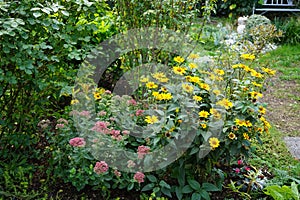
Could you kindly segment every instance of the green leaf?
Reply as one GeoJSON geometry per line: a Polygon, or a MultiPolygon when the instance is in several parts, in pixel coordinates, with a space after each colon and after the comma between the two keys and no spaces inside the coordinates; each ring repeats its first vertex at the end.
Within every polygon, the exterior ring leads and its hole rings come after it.
{"type": "Polygon", "coordinates": [[[170,185],[163,180],[162,179],[159,183],[160,186],[164,188],[171,189],[170,185]]]}
{"type": "Polygon", "coordinates": [[[33,12],[33,16],[36,18],[40,17],[42,15],[43,14],[39,12],[35,12],[34,14],[33,12]]]}
{"type": "Polygon", "coordinates": [[[132,190],[134,186],[134,182],[131,182],[127,187],[127,189],[128,191],[132,190]]]}
{"type": "Polygon", "coordinates": [[[202,190],[201,189],[200,183],[195,180],[189,179],[187,180],[189,184],[194,190],[198,191],[202,190]]]}
{"type": "Polygon", "coordinates": [[[191,196],[191,200],[201,200],[201,195],[198,193],[193,193],[192,198],[191,196]]]}
{"type": "Polygon", "coordinates": [[[141,192],[142,191],[148,191],[153,189],[155,185],[154,183],[151,183],[146,185],[142,188],[141,192]]]}
{"type": "Polygon", "coordinates": [[[181,200],[183,196],[183,194],[180,187],[177,186],[175,189],[175,192],[178,200],[181,200]]]}
{"type": "Polygon", "coordinates": [[[190,185],[185,185],[182,189],[182,193],[189,194],[187,193],[192,193],[193,189],[190,185]]]}
{"type": "Polygon", "coordinates": [[[208,191],[219,191],[219,188],[214,185],[215,184],[207,183],[203,183],[202,185],[202,189],[208,191]]]}
{"type": "Polygon", "coordinates": [[[64,10],[61,11],[63,15],[68,16],[69,16],[69,12],[68,12],[64,10]]]}
{"type": "Polygon", "coordinates": [[[230,11],[231,10],[235,9],[237,5],[235,4],[233,4],[229,6],[230,11]]]}
{"type": "Polygon", "coordinates": [[[210,197],[208,192],[204,190],[203,189],[200,193],[201,196],[206,200],[210,200],[210,197]]]}
{"type": "Polygon", "coordinates": [[[169,189],[163,187],[162,189],[161,187],[161,192],[166,195],[170,197],[172,197],[172,195],[169,189]]]}
{"type": "Polygon", "coordinates": [[[157,178],[155,176],[151,175],[147,175],[146,177],[148,178],[150,182],[155,183],[157,182],[157,178]]]}

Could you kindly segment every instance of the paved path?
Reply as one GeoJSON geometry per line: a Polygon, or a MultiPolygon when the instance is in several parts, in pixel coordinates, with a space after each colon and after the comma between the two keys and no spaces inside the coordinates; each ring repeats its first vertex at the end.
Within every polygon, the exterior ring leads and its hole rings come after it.
{"type": "Polygon", "coordinates": [[[289,150],[293,157],[294,157],[300,160],[300,137],[285,137],[284,140],[289,150]]]}

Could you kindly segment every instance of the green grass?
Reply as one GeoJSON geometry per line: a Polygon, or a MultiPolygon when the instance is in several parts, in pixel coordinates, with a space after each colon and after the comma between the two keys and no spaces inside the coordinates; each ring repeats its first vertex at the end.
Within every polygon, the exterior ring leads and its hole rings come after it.
{"type": "Polygon", "coordinates": [[[293,45],[295,46],[288,45],[284,45],[279,47],[275,50],[268,53],[261,57],[260,60],[263,63],[269,63],[272,65],[268,67],[270,67],[279,71],[281,74],[280,78],[283,80],[289,80],[289,81],[293,80],[297,82],[298,83],[300,83],[300,45],[293,45]]]}

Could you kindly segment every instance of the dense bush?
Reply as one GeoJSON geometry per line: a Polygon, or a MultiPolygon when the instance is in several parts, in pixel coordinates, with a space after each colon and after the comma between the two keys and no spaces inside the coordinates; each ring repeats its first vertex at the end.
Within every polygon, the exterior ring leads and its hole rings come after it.
{"type": "Polygon", "coordinates": [[[300,33],[299,35],[300,29],[300,22],[299,18],[291,17],[289,18],[276,18],[274,19],[274,23],[278,30],[280,30],[283,32],[283,36],[280,41],[280,43],[284,44],[285,43],[294,45],[300,43],[300,33]]]}

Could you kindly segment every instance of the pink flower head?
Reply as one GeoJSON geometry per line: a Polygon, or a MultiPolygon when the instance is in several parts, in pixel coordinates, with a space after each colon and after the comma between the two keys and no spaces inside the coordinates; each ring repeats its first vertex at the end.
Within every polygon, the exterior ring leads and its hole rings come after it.
{"type": "Polygon", "coordinates": [[[111,121],[115,121],[115,118],[114,117],[110,117],[109,120],[111,121]]]}
{"type": "Polygon", "coordinates": [[[135,99],[130,99],[129,101],[128,99],[128,104],[131,105],[136,106],[137,105],[137,101],[136,103],[135,99]]]}
{"type": "Polygon", "coordinates": [[[120,130],[111,130],[111,135],[114,137],[118,137],[120,134],[120,130]]]}
{"type": "Polygon", "coordinates": [[[105,111],[101,111],[97,114],[100,116],[104,116],[108,113],[105,111]]]}
{"type": "Polygon", "coordinates": [[[118,177],[122,176],[121,175],[121,172],[117,171],[119,170],[114,170],[114,174],[118,177]]]}
{"type": "Polygon", "coordinates": [[[62,118],[61,118],[57,120],[57,123],[62,123],[68,125],[68,121],[66,119],[62,118]]]}
{"type": "Polygon", "coordinates": [[[91,130],[103,133],[103,132],[106,133],[107,133],[108,128],[107,127],[109,124],[109,122],[99,121],[95,123],[94,128],[93,126],[91,130]]]}
{"type": "Polygon", "coordinates": [[[106,90],[105,93],[107,94],[111,94],[111,91],[110,90],[106,90]]]}
{"type": "Polygon", "coordinates": [[[143,159],[144,155],[148,154],[150,150],[150,148],[146,146],[142,146],[144,145],[140,146],[139,146],[137,151],[138,155],[139,160],[140,159],[143,159]]]}
{"type": "Polygon", "coordinates": [[[136,116],[142,116],[144,112],[144,110],[140,110],[140,109],[136,111],[136,116]]]}
{"type": "Polygon", "coordinates": [[[246,171],[250,171],[251,169],[251,168],[247,166],[244,168],[246,171]]]}
{"type": "Polygon", "coordinates": [[[55,128],[57,129],[64,128],[65,124],[58,123],[60,124],[56,124],[55,128]]]}
{"type": "Polygon", "coordinates": [[[234,170],[236,173],[240,173],[240,169],[239,168],[235,168],[234,170]]]}
{"type": "Polygon", "coordinates": [[[79,116],[84,116],[82,117],[90,118],[90,111],[81,111],[79,114],[79,116]]]}
{"type": "Polygon", "coordinates": [[[145,175],[141,172],[136,172],[134,176],[134,180],[135,180],[139,183],[144,182],[144,179],[145,175]]]}
{"type": "Polygon", "coordinates": [[[84,147],[86,143],[84,139],[85,138],[76,137],[74,138],[69,141],[69,143],[70,145],[76,147],[84,147]]]}
{"type": "Polygon", "coordinates": [[[127,167],[130,168],[134,167],[136,165],[132,160],[128,160],[127,163],[127,167]]]}
{"type": "Polygon", "coordinates": [[[237,163],[238,165],[242,165],[243,163],[243,161],[242,160],[238,160],[237,163]]]}
{"type": "Polygon", "coordinates": [[[122,134],[127,135],[131,132],[127,130],[123,130],[122,133],[122,134]]]}
{"type": "Polygon", "coordinates": [[[107,171],[109,168],[108,164],[104,161],[99,161],[101,162],[96,162],[95,166],[94,167],[94,172],[98,174],[98,175],[107,171]]]}

